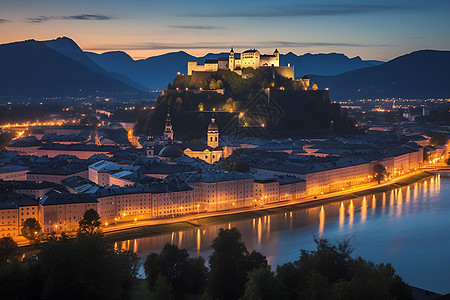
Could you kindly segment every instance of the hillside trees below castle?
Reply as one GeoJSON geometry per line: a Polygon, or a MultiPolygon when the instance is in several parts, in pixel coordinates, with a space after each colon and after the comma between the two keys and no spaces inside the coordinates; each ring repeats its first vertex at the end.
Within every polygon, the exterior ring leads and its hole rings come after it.
{"type": "Polygon", "coordinates": [[[273,76],[271,69],[244,69],[244,75],[248,76],[246,80],[236,73],[224,69],[214,73],[208,73],[208,77],[200,82],[192,82],[192,76],[177,76],[167,92],[159,97],[153,111],[141,110],[137,117],[135,125],[135,133],[161,135],[167,112],[170,108],[176,138],[186,140],[203,138],[211,117],[214,112],[221,131],[228,126],[228,132],[221,132],[226,135],[235,131],[229,129],[238,124],[243,127],[247,123],[251,126],[259,126],[264,127],[264,135],[276,137],[282,135],[312,135],[333,133],[350,133],[356,130],[356,121],[350,117],[346,111],[341,109],[339,104],[331,103],[327,91],[319,90],[315,91],[304,90],[302,82],[278,76],[273,76]],[[223,86],[225,90],[223,94],[208,90],[210,86],[219,88],[223,86]],[[204,87],[202,92],[194,92],[185,89],[204,87]],[[268,114],[263,111],[276,109],[277,114],[268,114]],[[270,93],[264,88],[271,88],[270,93]]]}
{"type": "Polygon", "coordinates": [[[245,97],[250,89],[258,90],[268,88],[291,90],[304,90],[304,86],[302,81],[296,81],[273,73],[272,69],[268,68],[252,69],[254,68],[243,68],[243,76],[229,70],[220,70],[216,72],[207,73],[206,76],[186,75],[182,75],[176,76],[173,83],[168,85],[168,90],[175,90],[178,88],[179,90],[192,89],[214,90],[224,88],[230,91],[234,96],[245,97]]]}

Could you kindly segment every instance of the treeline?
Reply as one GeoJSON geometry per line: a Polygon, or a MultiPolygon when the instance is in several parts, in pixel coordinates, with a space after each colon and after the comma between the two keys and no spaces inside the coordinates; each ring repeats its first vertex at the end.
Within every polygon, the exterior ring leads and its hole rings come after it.
{"type": "Polygon", "coordinates": [[[233,94],[240,97],[246,97],[249,90],[258,90],[268,88],[291,90],[304,90],[305,87],[302,81],[296,81],[279,75],[273,72],[272,68],[261,68],[257,69],[249,68],[244,68],[243,71],[244,78],[236,73],[229,70],[220,70],[216,72],[212,72],[206,76],[188,75],[176,76],[172,84],[168,84],[168,90],[179,89],[198,89],[211,90],[223,88],[227,89],[233,94]]]}
{"type": "Polygon", "coordinates": [[[277,132],[290,131],[294,134],[323,134],[332,131],[339,134],[346,134],[356,131],[356,121],[350,117],[346,111],[341,110],[340,105],[331,103],[327,91],[305,90],[304,86],[302,81],[296,81],[273,73],[271,68],[263,68],[257,69],[247,68],[243,70],[245,78],[229,70],[220,70],[216,72],[176,76],[173,84],[169,84],[167,93],[159,97],[153,111],[141,111],[136,118],[135,132],[140,133],[158,135],[162,134],[166,112],[170,109],[175,136],[185,140],[203,138],[212,113],[203,112],[222,112],[216,114],[216,121],[223,129],[226,125],[236,123],[238,117],[236,113],[243,112],[243,116],[239,119],[240,125],[246,124],[259,126],[263,123],[268,136],[276,137],[277,132]],[[204,91],[200,93],[194,93],[185,89],[215,90],[223,87],[226,93],[222,94],[211,91],[204,91]],[[270,87],[270,96],[263,90],[270,87]]]}
{"type": "MultiPolygon", "coordinates": [[[[154,110],[140,111],[137,117],[135,125],[135,133],[161,135],[163,130],[167,112],[170,108],[175,137],[185,140],[203,138],[212,115],[215,110],[216,121],[219,125],[219,129],[223,130],[228,124],[238,124],[237,119],[242,127],[247,122],[252,125],[256,120],[258,125],[263,124],[270,137],[271,132],[300,132],[312,134],[319,132],[343,134],[357,132],[356,121],[350,117],[346,110],[342,110],[339,104],[331,103],[325,91],[286,91],[280,90],[271,92],[270,101],[268,101],[267,95],[260,90],[251,90],[245,99],[229,95],[224,95],[213,92],[204,92],[197,94],[186,91],[169,92],[158,99],[154,110]],[[239,112],[243,112],[243,116],[239,118],[239,112]]],[[[222,134],[230,134],[222,130],[222,134]]]]}
{"type": "Polygon", "coordinates": [[[88,210],[81,221],[78,233],[74,238],[62,233],[59,237],[54,234],[50,234],[44,237],[39,223],[29,221],[30,224],[24,224],[24,234],[39,251],[37,258],[22,262],[16,243],[11,237],[0,238],[0,299],[7,299],[128,299],[130,291],[136,281],[140,265],[137,255],[130,251],[121,251],[114,248],[114,244],[103,236],[99,229],[100,224],[98,214],[92,210],[88,210]],[[33,226],[36,232],[28,232],[33,226]],[[46,243],[40,243],[44,239],[46,243]]]}
{"type": "MultiPolygon", "coordinates": [[[[140,293],[147,299],[217,299],[221,300],[244,299],[376,299],[412,299],[409,287],[396,273],[390,264],[375,264],[360,257],[351,258],[352,249],[347,241],[334,245],[325,239],[316,239],[317,249],[312,251],[301,250],[299,259],[276,267],[272,269],[265,256],[254,250],[250,253],[241,239],[241,235],[236,228],[221,229],[211,245],[212,253],[209,258],[209,270],[205,265],[205,259],[201,257],[195,258],[190,256],[186,249],[179,249],[176,245],[166,244],[160,253],[150,253],[144,262],[145,278],[148,293],[140,293]]],[[[0,238],[0,286],[2,299],[137,299],[137,293],[132,291],[138,287],[138,278],[139,262],[135,253],[114,249],[113,244],[102,236],[92,218],[86,218],[80,224],[80,233],[74,238],[64,237],[42,244],[38,260],[27,262],[18,262],[17,244],[10,238],[0,238]]]]}
{"type": "Polygon", "coordinates": [[[352,249],[347,241],[334,245],[325,239],[316,239],[317,249],[312,251],[301,250],[299,260],[278,266],[274,270],[268,265],[266,257],[254,250],[249,253],[236,228],[219,230],[218,237],[213,240],[211,247],[213,252],[209,258],[209,270],[205,267],[203,258],[191,258],[185,250],[173,245],[167,244],[159,254],[153,253],[148,256],[144,265],[149,287],[156,299],[182,299],[191,294],[202,295],[202,299],[259,299],[263,300],[282,299],[413,299],[409,287],[396,273],[390,264],[375,264],[360,257],[351,258],[352,249]]]}

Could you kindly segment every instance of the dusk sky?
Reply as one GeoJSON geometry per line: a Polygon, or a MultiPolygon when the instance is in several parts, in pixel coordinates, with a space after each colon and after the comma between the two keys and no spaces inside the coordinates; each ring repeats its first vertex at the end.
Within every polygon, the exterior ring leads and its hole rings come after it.
{"type": "Polygon", "coordinates": [[[158,1],[146,0],[113,1],[105,0],[79,0],[75,1],[53,0],[0,0],[0,44],[28,39],[44,40],[66,35],[75,40],[82,49],[100,53],[115,50],[123,50],[136,59],[181,50],[197,56],[212,52],[228,51],[231,46],[240,51],[250,48],[258,48],[262,53],[271,52],[277,47],[282,54],[291,51],[297,54],[336,52],[343,53],[351,57],[358,55],[365,59],[376,59],[387,60],[415,50],[426,49],[450,50],[450,0],[365,0],[361,1],[321,0],[314,1],[292,0],[270,1],[224,1],[220,2],[200,0],[185,1],[177,0],[158,1]]]}

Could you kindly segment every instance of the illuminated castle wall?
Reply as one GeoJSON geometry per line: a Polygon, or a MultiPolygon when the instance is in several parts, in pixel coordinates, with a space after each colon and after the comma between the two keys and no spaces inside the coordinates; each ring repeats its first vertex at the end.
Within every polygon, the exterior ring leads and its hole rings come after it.
{"type": "Polygon", "coordinates": [[[283,73],[282,75],[289,78],[294,78],[294,66],[280,67],[278,50],[276,49],[272,55],[267,55],[261,54],[258,50],[254,49],[247,50],[241,53],[240,58],[236,58],[234,50],[232,48],[228,57],[221,57],[218,59],[206,59],[204,64],[202,66],[196,62],[188,62],[188,75],[192,75],[195,72],[216,72],[219,70],[228,69],[242,75],[242,69],[250,67],[250,68],[257,69],[263,67],[272,67],[276,70],[280,69],[283,73]]]}

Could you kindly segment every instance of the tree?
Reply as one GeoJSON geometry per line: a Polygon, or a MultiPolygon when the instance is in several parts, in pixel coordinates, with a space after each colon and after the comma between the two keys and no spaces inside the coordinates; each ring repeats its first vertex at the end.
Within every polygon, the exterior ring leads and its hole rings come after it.
{"type": "Polygon", "coordinates": [[[180,249],[175,245],[167,243],[163,248],[160,254],[152,253],[148,255],[144,264],[144,268],[147,278],[150,290],[156,289],[155,288],[158,278],[161,275],[168,279],[173,286],[177,295],[181,295],[187,292],[202,292],[206,284],[208,271],[204,264],[204,258],[190,258],[186,249],[180,249]]]}
{"type": "Polygon", "coordinates": [[[98,118],[92,115],[87,115],[81,119],[80,120],[80,125],[91,126],[96,127],[99,121],[98,118]]]}
{"type": "Polygon", "coordinates": [[[209,89],[212,90],[216,90],[218,87],[217,83],[215,79],[212,79],[209,84],[209,89]]]}
{"type": "Polygon", "coordinates": [[[27,239],[34,242],[38,240],[42,232],[42,227],[40,223],[34,218],[27,218],[23,223],[21,231],[22,235],[27,239]]]}
{"type": "Polygon", "coordinates": [[[139,274],[140,263],[137,254],[131,251],[117,251],[117,263],[119,268],[121,272],[119,273],[121,278],[120,279],[124,293],[130,290],[136,281],[139,274]]]}
{"type": "Polygon", "coordinates": [[[0,265],[10,262],[16,261],[18,257],[17,253],[18,247],[16,242],[10,237],[4,237],[0,239],[0,265]]]}
{"type": "Polygon", "coordinates": [[[13,137],[13,135],[12,134],[7,132],[2,132],[0,129],[0,151],[6,150],[6,149],[13,137]]]}
{"type": "Polygon", "coordinates": [[[43,279],[43,288],[41,297],[36,297],[42,299],[123,299],[127,293],[130,286],[130,282],[134,281],[137,271],[136,256],[129,252],[120,252],[115,250],[113,244],[99,235],[84,234],[72,239],[43,244],[39,259],[39,263],[41,267],[40,277],[43,279]]]}
{"type": "Polygon", "coordinates": [[[353,250],[350,245],[348,240],[334,245],[325,239],[315,239],[318,249],[311,251],[301,250],[300,259],[293,263],[288,263],[278,267],[275,278],[281,285],[283,290],[288,291],[287,299],[366,299],[412,299],[410,289],[395,272],[391,266],[382,264],[377,265],[366,261],[360,257],[354,259],[350,256],[353,250]]]}
{"type": "Polygon", "coordinates": [[[84,213],[83,218],[79,223],[79,232],[85,234],[85,233],[89,234],[93,234],[100,231],[100,227],[101,223],[99,220],[100,218],[98,214],[95,210],[91,209],[89,209],[84,213]]]}
{"type": "Polygon", "coordinates": [[[278,282],[275,278],[274,274],[269,267],[262,267],[249,271],[248,276],[248,281],[246,284],[243,300],[263,300],[282,299],[286,299],[285,292],[281,288],[278,282]]]}
{"type": "Polygon", "coordinates": [[[155,283],[154,294],[152,299],[159,300],[174,300],[175,298],[175,292],[174,288],[171,283],[164,275],[160,274],[159,274],[157,278],[155,283]]]}
{"type": "Polygon", "coordinates": [[[213,298],[224,299],[237,299],[243,296],[245,287],[247,280],[246,274],[254,267],[258,268],[267,263],[264,257],[255,251],[249,254],[245,245],[241,240],[241,235],[236,228],[224,229],[220,227],[218,237],[213,240],[211,247],[214,251],[209,258],[210,272],[210,291],[213,298]]]}
{"type": "Polygon", "coordinates": [[[186,292],[195,293],[199,293],[203,292],[207,284],[208,277],[209,273],[208,269],[205,265],[205,259],[201,256],[197,258],[190,258],[185,266],[183,270],[184,286],[186,292]]]}
{"type": "Polygon", "coordinates": [[[449,138],[448,134],[437,132],[433,134],[433,135],[430,139],[429,144],[434,147],[435,146],[440,145],[444,145],[448,143],[449,138]]]}
{"type": "Polygon", "coordinates": [[[381,181],[385,179],[386,175],[386,169],[382,164],[378,163],[376,163],[373,168],[373,174],[375,181],[376,179],[379,185],[381,181]]]}
{"type": "Polygon", "coordinates": [[[246,162],[242,161],[237,161],[234,166],[234,170],[237,172],[242,172],[240,173],[248,172],[250,171],[250,167],[246,162]]]}

